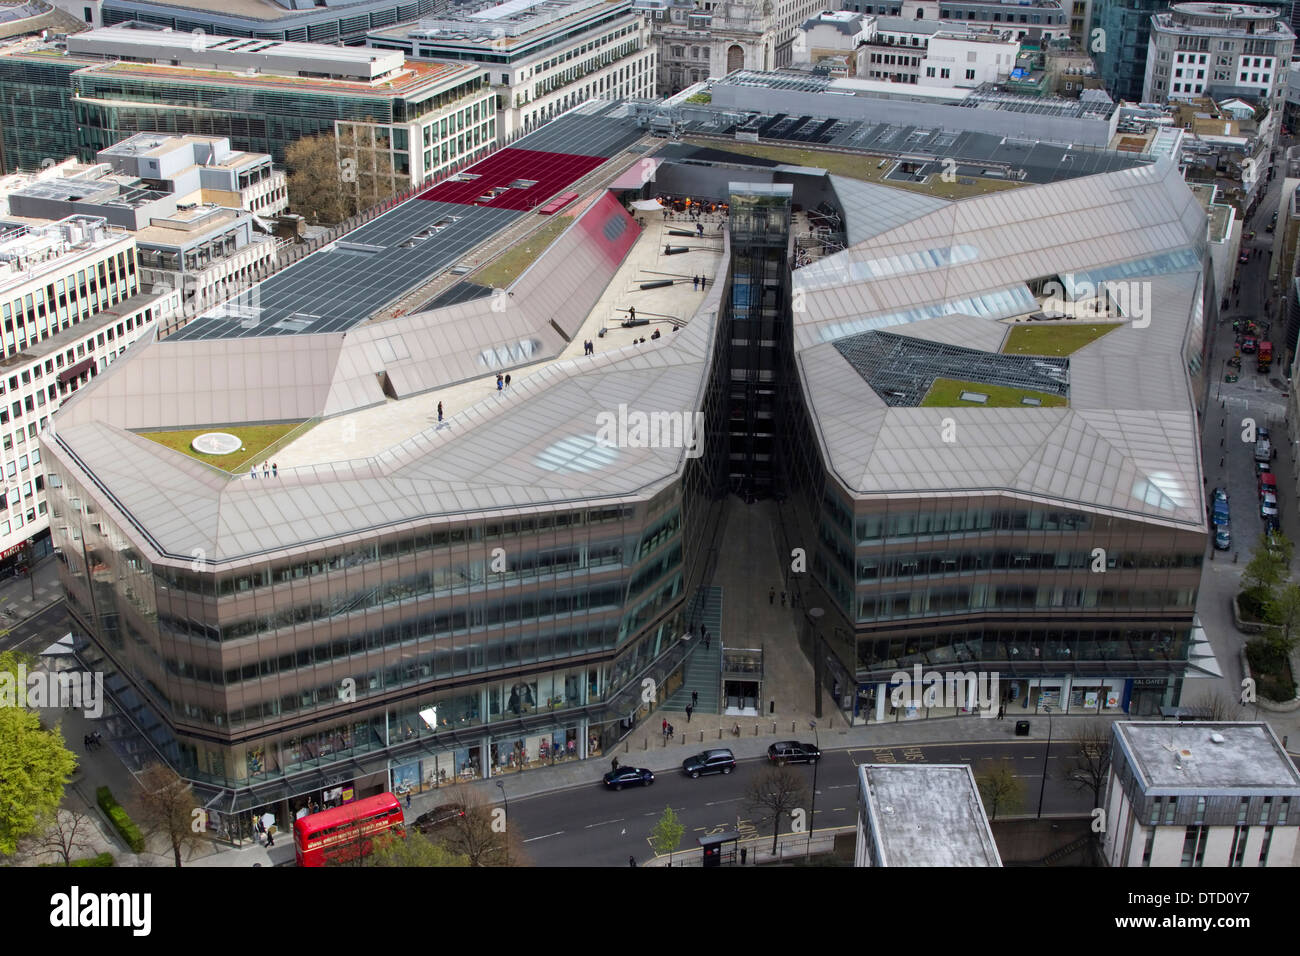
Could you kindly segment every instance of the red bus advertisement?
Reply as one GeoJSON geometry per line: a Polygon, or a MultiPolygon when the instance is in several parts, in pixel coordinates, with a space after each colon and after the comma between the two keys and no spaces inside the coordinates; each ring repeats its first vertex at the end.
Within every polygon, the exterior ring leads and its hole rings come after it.
{"type": "Polygon", "coordinates": [[[306,867],[324,866],[329,863],[352,862],[371,852],[373,837],[403,825],[404,818],[399,799],[391,793],[384,793],[296,819],[294,826],[296,865],[306,867]]]}

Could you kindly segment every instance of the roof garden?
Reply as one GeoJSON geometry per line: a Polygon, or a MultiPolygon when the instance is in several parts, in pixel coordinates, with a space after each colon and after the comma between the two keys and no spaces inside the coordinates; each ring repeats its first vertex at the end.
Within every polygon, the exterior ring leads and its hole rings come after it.
{"type": "Polygon", "coordinates": [[[233,474],[242,473],[245,468],[255,466],[307,431],[315,422],[290,422],[270,425],[231,425],[194,429],[138,432],[141,436],[196,460],[233,474]],[[192,444],[197,437],[214,432],[226,432],[242,440],[241,448],[226,454],[205,454],[196,450],[192,444]]]}
{"type": "Polygon", "coordinates": [[[947,406],[1014,406],[1033,405],[1024,398],[1037,399],[1040,405],[1067,405],[1069,392],[1068,360],[1006,355],[876,331],[867,331],[835,341],[834,346],[890,407],[947,406]],[[963,393],[984,398],[962,399],[963,393]]]}
{"type": "Polygon", "coordinates": [[[1063,356],[1069,355],[1099,338],[1124,323],[1075,324],[1074,323],[1013,327],[1003,347],[1003,353],[1008,355],[1063,356]]]}

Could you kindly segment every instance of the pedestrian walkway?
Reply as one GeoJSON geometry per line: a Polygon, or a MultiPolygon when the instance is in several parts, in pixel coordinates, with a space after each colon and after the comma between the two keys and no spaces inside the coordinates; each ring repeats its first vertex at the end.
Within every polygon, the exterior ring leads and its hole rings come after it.
{"type": "Polygon", "coordinates": [[[10,627],[39,613],[64,598],[64,594],[58,573],[58,561],[52,554],[38,560],[30,575],[26,574],[15,575],[0,582],[0,627],[10,627]]]}
{"type": "Polygon", "coordinates": [[[692,647],[686,659],[683,685],[663,702],[664,710],[684,713],[687,705],[693,705],[693,714],[720,714],[720,682],[721,650],[724,636],[721,630],[722,606],[722,587],[704,587],[688,614],[692,629],[692,647]],[[703,628],[708,628],[709,641],[705,646],[703,628]]]}

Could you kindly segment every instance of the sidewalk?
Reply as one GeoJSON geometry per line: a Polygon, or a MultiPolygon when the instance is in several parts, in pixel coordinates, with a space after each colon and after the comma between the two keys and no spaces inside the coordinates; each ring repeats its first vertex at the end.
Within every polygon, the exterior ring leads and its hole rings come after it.
{"type": "Polygon", "coordinates": [[[17,575],[0,582],[0,627],[10,627],[37,614],[63,598],[64,594],[58,575],[59,562],[54,555],[48,555],[37,562],[30,577],[25,574],[17,575]]]}

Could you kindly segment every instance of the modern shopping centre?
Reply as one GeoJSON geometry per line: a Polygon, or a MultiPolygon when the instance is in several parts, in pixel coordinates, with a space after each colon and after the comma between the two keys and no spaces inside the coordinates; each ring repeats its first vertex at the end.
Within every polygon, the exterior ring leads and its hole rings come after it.
{"type": "Polygon", "coordinates": [[[101,670],[122,714],[223,813],[498,775],[601,753],[646,716],[645,677],[668,689],[699,634],[700,597],[718,563],[718,515],[727,496],[778,498],[787,517],[777,541],[810,557],[788,586],[821,615],[777,654],[811,647],[846,710],[879,720],[893,671],[912,668],[996,671],[1016,701],[1147,711],[1176,702],[1194,661],[1195,603],[1205,538],[1197,417],[1203,398],[1203,312],[1217,301],[1205,260],[1205,212],[1170,164],[1124,161],[1116,171],[947,199],[909,170],[910,188],[870,181],[898,163],[862,153],[860,177],[729,152],[722,139],[670,143],[646,135],[628,104],[592,102],[396,207],[166,339],[139,343],[60,410],[46,435],[53,534],[85,665],[101,670]],[[197,432],[233,434],[241,451],[210,459],[183,450],[197,432]],[[699,222],[648,205],[656,196],[694,197],[709,210],[699,222]],[[702,446],[652,426],[703,413],[702,446]],[[612,443],[601,431],[612,416],[625,425],[612,443]],[[1140,302],[1102,280],[1144,288],[1140,302]]]}

